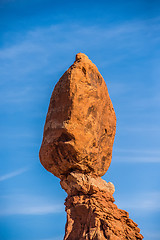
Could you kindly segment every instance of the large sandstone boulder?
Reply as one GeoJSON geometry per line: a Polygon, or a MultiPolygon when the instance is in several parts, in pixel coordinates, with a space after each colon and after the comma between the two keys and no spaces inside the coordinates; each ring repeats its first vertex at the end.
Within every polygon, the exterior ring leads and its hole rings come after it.
{"type": "Polygon", "coordinates": [[[110,166],[112,155],[112,148],[114,140],[116,128],[116,118],[112,103],[110,99],[105,81],[99,72],[97,68],[85,54],[80,53],[76,55],[76,59],[72,66],[65,72],[56,85],[52,94],[49,107],[44,130],[43,140],[40,151],[40,161],[46,169],[61,179],[73,171],[78,171],[82,173],[92,173],[93,175],[100,176],[104,175],[110,166]]]}

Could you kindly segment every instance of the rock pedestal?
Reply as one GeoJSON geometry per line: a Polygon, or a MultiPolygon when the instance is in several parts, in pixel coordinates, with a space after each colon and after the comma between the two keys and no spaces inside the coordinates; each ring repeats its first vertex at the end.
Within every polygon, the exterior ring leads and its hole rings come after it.
{"type": "Polygon", "coordinates": [[[71,173],[66,180],[61,181],[61,186],[65,189],[68,194],[65,202],[67,215],[67,221],[64,240],[92,240],[90,239],[99,240],[123,240],[128,239],[132,240],[139,239],[143,239],[142,235],[140,234],[140,230],[137,226],[129,217],[129,215],[126,211],[118,209],[114,203],[114,199],[112,195],[114,191],[114,185],[111,183],[107,183],[99,177],[93,178],[88,175],[77,173],[71,173]]]}
{"type": "Polygon", "coordinates": [[[52,94],[44,128],[43,140],[40,151],[40,160],[43,166],[49,171],[61,179],[61,185],[68,195],[65,202],[67,215],[67,220],[64,240],[72,240],[93,239],[97,240],[110,239],[143,239],[137,226],[129,217],[127,212],[119,209],[113,202],[114,185],[111,183],[107,183],[100,178],[106,173],[110,165],[112,156],[112,150],[116,128],[116,118],[112,103],[110,99],[105,81],[94,64],[89,59],[85,54],[80,53],[76,55],[76,59],[72,66],[65,72],[56,85],[52,94]]]}

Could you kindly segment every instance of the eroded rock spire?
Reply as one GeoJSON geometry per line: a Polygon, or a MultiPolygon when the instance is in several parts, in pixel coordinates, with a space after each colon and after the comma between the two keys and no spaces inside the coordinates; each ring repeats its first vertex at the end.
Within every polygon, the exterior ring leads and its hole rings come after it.
{"type": "Polygon", "coordinates": [[[110,239],[141,239],[143,238],[136,224],[129,218],[128,213],[122,210],[118,209],[114,203],[114,199],[112,195],[114,192],[114,184],[108,183],[101,179],[108,169],[110,165],[112,156],[112,150],[116,128],[116,118],[112,103],[104,80],[97,68],[86,55],[82,53],[77,53],[75,63],[65,72],[56,85],[52,94],[44,128],[43,140],[40,151],[40,160],[43,166],[49,171],[61,179],[61,185],[68,195],[65,202],[67,215],[67,220],[64,240],[89,240],[93,239],[97,240],[110,239]]]}

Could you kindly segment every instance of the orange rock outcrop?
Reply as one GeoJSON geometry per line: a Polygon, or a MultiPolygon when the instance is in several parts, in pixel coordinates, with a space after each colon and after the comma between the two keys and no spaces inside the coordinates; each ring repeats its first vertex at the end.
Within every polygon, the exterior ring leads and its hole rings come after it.
{"type": "Polygon", "coordinates": [[[97,68],[85,54],[80,53],[76,55],[76,59],[72,66],[65,72],[56,85],[52,94],[44,128],[43,139],[39,155],[42,165],[49,171],[61,179],[61,185],[68,195],[65,202],[67,215],[67,220],[64,240],[91,240],[116,239],[114,240],[127,239],[143,239],[139,229],[135,223],[130,219],[126,211],[118,209],[114,203],[113,193],[115,192],[113,183],[108,183],[101,179],[108,169],[110,165],[112,156],[112,150],[116,128],[116,118],[112,103],[110,99],[105,81],[99,72],[97,68]]]}

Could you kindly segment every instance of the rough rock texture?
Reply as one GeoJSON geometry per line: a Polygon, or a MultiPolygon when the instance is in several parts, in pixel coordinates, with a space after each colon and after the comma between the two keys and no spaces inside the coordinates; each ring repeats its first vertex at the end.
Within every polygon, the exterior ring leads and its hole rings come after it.
{"type": "Polygon", "coordinates": [[[115,190],[112,183],[108,183],[101,179],[101,176],[105,174],[108,169],[111,162],[112,150],[116,127],[116,116],[108,92],[105,82],[97,68],[88,58],[85,54],[79,53],[76,57],[74,64],[67,70],[56,85],[52,94],[45,124],[43,139],[40,151],[40,160],[43,166],[49,171],[61,179],[61,185],[68,195],[65,202],[67,215],[67,220],[64,240],[99,240],[108,239],[112,240],[135,239],[143,239],[137,224],[132,221],[126,211],[118,209],[114,202],[113,194],[115,190]]]}
{"type": "Polygon", "coordinates": [[[65,72],[58,82],[52,94],[46,120],[42,145],[40,151],[40,158],[41,162],[45,168],[56,176],[60,178],[72,171],[75,170],[86,173],[92,173],[98,176],[104,175],[110,166],[112,154],[112,149],[116,127],[116,118],[112,103],[109,96],[105,82],[97,68],[88,58],[85,54],[80,53],[76,55],[76,60],[72,66],[65,72]]]}
{"type": "Polygon", "coordinates": [[[127,239],[134,240],[143,239],[143,237],[140,233],[139,234],[140,230],[137,226],[129,217],[129,215],[126,211],[118,209],[114,203],[114,199],[112,195],[114,191],[114,187],[112,183],[107,183],[99,177],[95,178],[90,177],[88,174],[84,176],[84,174],[71,173],[67,178],[61,181],[61,186],[65,189],[68,194],[65,202],[67,215],[67,221],[64,240],[103,240],[107,239],[112,240],[123,240],[127,239]]]}

